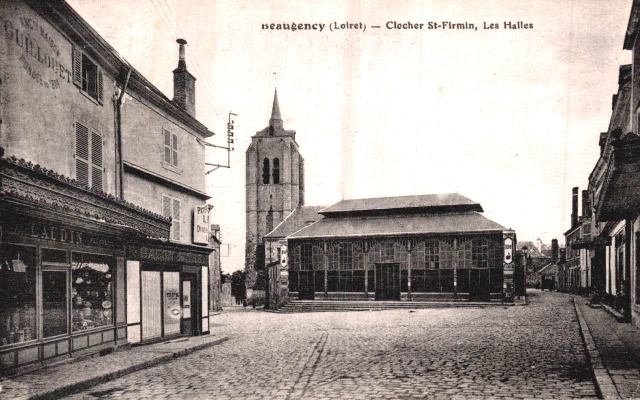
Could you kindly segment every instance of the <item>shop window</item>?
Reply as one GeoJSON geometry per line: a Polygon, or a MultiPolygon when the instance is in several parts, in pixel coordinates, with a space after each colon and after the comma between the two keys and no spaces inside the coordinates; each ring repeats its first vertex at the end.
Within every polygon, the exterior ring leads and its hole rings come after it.
{"type": "Polygon", "coordinates": [[[4,246],[0,255],[0,346],[37,339],[36,322],[36,253],[35,248],[19,246],[9,246],[4,246]]]}
{"type": "Polygon", "coordinates": [[[42,270],[42,277],[43,309],[43,334],[44,338],[66,334],[68,333],[68,306],[67,289],[68,285],[67,280],[68,272],[59,270],[42,270]]]}
{"type": "Polygon", "coordinates": [[[76,143],[76,150],[75,154],[76,166],[76,181],[89,187],[103,191],[103,166],[102,153],[103,149],[102,136],[93,130],[82,124],[77,121],[75,125],[76,143]]]}
{"type": "Polygon", "coordinates": [[[370,270],[365,272],[369,275],[367,275],[367,291],[370,292],[375,293],[375,275],[373,271],[370,270]]]}
{"type": "Polygon", "coordinates": [[[275,184],[279,184],[280,182],[280,165],[279,160],[278,158],[274,158],[273,163],[273,183],[275,184]]]}
{"type": "Polygon", "coordinates": [[[298,280],[299,271],[294,271],[290,270],[289,273],[289,291],[292,292],[298,292],[299,289],[298,280]]]}
{"type": "Polygon", "coordinates": [[[80,50],[77,48],[73,48],[73,81],[81,90],[84,93],[101,104],[103,103],[103,73],[96,63],[80,50]]]}
{"type": "Polygon", "coordinates": [[[270,182],[270,162],[268,158],[264,158],[263,161],[263,173],[262,171],[263,184],[269,184],[270,182]]]}
{"type": "Polygon", "coordinates": [[[168,196],[162,195],[162,208],[163,216],[171,218],[172,224],[171,228],[170,239],[176,241],[181,241],[181,217],[180,200],[168,196]]]}
{"type": "Polygon", "coordinates": [[[177,135],[165,129],[164,130],[164,162],[169,165],[176,167],[178,166],[178,146],[177,135]]]}
{"type": "Polygon", "coordinates": [[[113,325],[113,277],[115,264],[112,258],[98,255],[79,253],[72,253],[72,267],[71,288],[73,313],[72,314],[72,331],[77,331],[113,325]]]}

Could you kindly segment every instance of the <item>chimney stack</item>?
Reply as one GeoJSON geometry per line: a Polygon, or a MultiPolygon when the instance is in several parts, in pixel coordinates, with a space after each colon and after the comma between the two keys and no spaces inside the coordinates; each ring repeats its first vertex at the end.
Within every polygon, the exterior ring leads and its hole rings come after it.
{"type": "Polygon", "coordinates": [[[174,97],[173,102],[180,108],[184,110],[193,117],[195,117],[195,83],[196,79],[187,70],[185,56],[185,50],[184,46],[188,43],[183,39],[178,39],[176,41],[179,45],[179,56],[178,67],[173,71],[174,77],[174,97]]]}
{"type": "Polygon", "coordinates": [[[559,249],[558,240],[556,239],[552,239],[551,248],[552,246],[552,260],[553,262],[557,262],[559,258],[559,249]]]}
{"type": "Polygon", "coordinates": [[[588,190],[583,190],[582,193],[582,216],[585,217],[591,217],[591,206],[590,201],[589,194],[588,190]]]}
{"type": "Polygon", "coordinates": [[[578,192],[579,188],[575,186],[572,190],[572,204],[571,225],[571,229],[574,229],[578,224],[578,192]]]}

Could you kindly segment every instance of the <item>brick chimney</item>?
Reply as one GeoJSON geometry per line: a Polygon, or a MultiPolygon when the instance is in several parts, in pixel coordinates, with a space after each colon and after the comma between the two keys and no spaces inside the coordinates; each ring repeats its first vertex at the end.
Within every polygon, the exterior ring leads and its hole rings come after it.
{"type": "Polygon", "coordinates": [[[173,102],[180,108],[184,110],[193,117],[195,117],[195,83],[196,79],[187,70],[185,58],[185,50],[184,45],[188,43],[183,39],[178,39],[176,41],[179,45],[179,58],[178,67],[173,71],[174,77],[174,95],[173,102]]]}
{"type": "Polygon", "coordinates": [[[572,204],[571,225],[571,229],[574,229],[578,224],[578,192],[579,188],[575,186],[572,190],[572,204]]]}
{"type": "Polygon", "coordinates": [[[582,216],[585,217],[591,217],[591,206],[590,201],[589,194],[588,190],[583,190],[582,193],[582,216]]]}
{"type": "Polygon", "coordinates": [[[559,258],[559,249],[558,240],[556,239],[552,239],[551,246],[552,260],[553,262],[557,262],[559,258]]]}

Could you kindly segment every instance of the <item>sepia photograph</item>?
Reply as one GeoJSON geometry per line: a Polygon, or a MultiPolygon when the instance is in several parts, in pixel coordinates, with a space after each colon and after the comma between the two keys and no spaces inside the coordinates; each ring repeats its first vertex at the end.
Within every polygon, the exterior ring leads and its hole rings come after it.
{"type": "Polygon", "coordinates": [[[640,399],[640,72],[640,0],[404,0],[251,1],[241,0],[0,0],[0,399],[640,399]]]}

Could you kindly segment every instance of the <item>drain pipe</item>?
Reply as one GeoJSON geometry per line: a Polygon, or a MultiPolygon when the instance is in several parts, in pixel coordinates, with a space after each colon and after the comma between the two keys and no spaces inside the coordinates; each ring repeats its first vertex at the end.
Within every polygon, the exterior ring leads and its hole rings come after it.
{"type": "Polygon", "coordinates": [[[116,139],[117,167],[117,186],[116,190],[119,198],[124,200],[124,173],[122,147],[122,112],[121,108],[125,94],[130,78],[132,72],[132,68],[129,68],[125,82],[121,91],[116,101],[116,139]]]}

